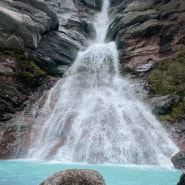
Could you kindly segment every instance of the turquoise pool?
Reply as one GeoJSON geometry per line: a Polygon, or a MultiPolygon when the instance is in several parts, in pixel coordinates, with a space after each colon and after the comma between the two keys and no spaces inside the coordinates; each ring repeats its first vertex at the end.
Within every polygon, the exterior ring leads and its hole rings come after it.
{"type": "Polygon", "coordinates": [[[104,178],[107,185],[176,185],[179,180],[182,171],[177,171],[177,170],[158,167],[148,166],[122,166],[100,165],[74,164],[62,164],[57,162],[31,161],[22,161],[10,160],[8,161],[4,160],[0,160],[0,185],[37,185],[45,179],[50,175],[56,172],[63,170],[74,168],[78,168],[82,169],[85,168],[92,169],[96,170],[101,173],[104,178]]]}

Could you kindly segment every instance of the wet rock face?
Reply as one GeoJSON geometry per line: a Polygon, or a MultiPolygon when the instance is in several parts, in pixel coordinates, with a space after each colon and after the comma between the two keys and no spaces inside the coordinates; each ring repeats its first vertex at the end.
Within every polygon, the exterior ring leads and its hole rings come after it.
{"type": "Polygon", "coordinates": [[[81,0],[83,4],[84,4],[92,8],[99,10],[101,10],[102,4],[103,1],[101,0],[92,0],[94,1],[90,0],[81,0]]]}
{"type": "Polygon", "coordinates": [[[184,185],[185,183],[185,173],[183,173],[180,178],[180,181],[176,184],[179,185],[184,185]]]}
{"type": "Polygon", "coordinates": [[[158,0],[151,0],[147,1],[143,0],[131,0],[121,1],[112,1],[112,18],[114,17],[113,21],[109,27],[107,38],[107,40],[115,40],[119,51],[119,55],[123,66],[132,68],[134,70],[141,66],[145,64],[153,64],[168,59],[173,56],[173,54],[185,45],[185,38],[184,34],[185,24],[185,11],[184,1],[166,0],[168,1],[158,0]]]}
{"type": "MultiPolygon", "coordinates": [[[[25,155],[24,154],[29,145],[26,139],[29,135],[29,131],[32,126],[30,119],[25,121],[24,125],[16,125],[14,121],[15,114],[21,117],[18,111],[22,111],[32,99],[31,98],[27,101],[29,97],[39,89],[49,80],[50,76],[62,76],[68,68],[74,61],[77,55],[78,51],[88,46],[88,40],[95,38],[95,30],[93,24],[93,16],[99,11],[100,7],[101,1],[59,0],[45,0],[45,2],[38,0],[16,0],[12,1],[6,0],[2,0],[0,3],[0,59],[0,110],[0,159],[6,159],[11,158],[13,153],[15,158],[17,153],[25,155]],[[18,148],[19,138],[25,138],[23,143],[22,149],[18,148]],[[14,50],[22,50],[18,54],[14,50]],[[22,151],[15,151],[19,149],[22,151]]],[[[50,85],[46,85],[46,89],[52,86],[50,85]]]]}
{"type": "Polygon", "coordinates": [[[23,1],[19,0],[14,1],[2,0],[0,3],[0,23],[1,27],[0,34],[0,43],[1,47],[5,48],[14,49],[24,50],[25,47],[33,48],[37,48],[40,40],[43,33],[52,29],[57,30],[59,24],[57,15],[48,8],[44,2],[36,0],[27,0],[23,1]]]}
{"type": "Polygon", "coordinates": [[[50,0],[45,1],[52,10],[57,12],[59,19],[59,24],[60,24],[58,32],[54,31],[51,31],[43,36],[39,44],[39,47],[35,50],[30,49],[26,49],[26,56],[31,60],[36,58],[40,60],[39,65],[51,75],[58,76],[62,76],[68,68],[74,61],[76,57],[79,50],[86,46],[87,40],[92,39],[95,35],[95,30],[93,24],[93,15],[97,11],[92,10],[88,7],[79,1],[67,1],[61,2],[57,0],[52,1],[50,0]]]}
{"type": "Polygon", "coordinates": [[[73,170],[69,170],[56,173],[55,174],[51,176],[39,185],[71,185],[73,184],[78,185],[105,185],[105,183],[103,177],[97,172],[93,170],[79,169],[75,169],[73,170]]]}
{"type": "Polygon", "coordinates": [[[179,152],[174,156],[173,156],[171,160],[175,168],[178,169],[184,170],[185,168],[185,151],[181,151],[179,152]]]}

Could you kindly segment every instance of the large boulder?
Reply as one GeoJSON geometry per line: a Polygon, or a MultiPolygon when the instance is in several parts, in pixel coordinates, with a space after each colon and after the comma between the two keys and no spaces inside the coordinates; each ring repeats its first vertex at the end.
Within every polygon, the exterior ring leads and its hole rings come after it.
{"type": "Polygon", "coordinates": [[[48,8],[44,2],[37,0],[14,1],[2,0],[0,3],[0,23],[1,27],[0,32],[0,44],[2,48],[17,49],[22,50],[26,47],[33,48],[37,48],[43,33],[53,29],[57,30],[59,25],[58,18],[56,14],[50,10],[48,8]]]}
{"type": "Polygon", "coordinates": [[[185,151],[181,151],[179,152],[175,155],[173,156],[171,160],[175,168],[178,169],[184,170],[185,168],[185,151]]]}
{"type": "Polygon", "coordinates": [[[67,1],[61,2],[58,0],[47,0],[46,3],[52,10],[57,12],[59,19],[60,26],[58,32],[54,31],[50,31],[49,33],[44,34],[41,40],[37,49],[26,49],[25,53],[28,58],[32,60],[37,59],[37,64],[51,75],[58,76],[62,76],[68,68],[74,61],[77,55],[78,51],[82,49],[87,46],[87,41],[93,39],[95,36],[95,29],[93,23],[93,15],[98,11],[92,10],[80,1],[67,1]]]}
{"type": "Polygon", "coordinates": [[[103,177],[97,172],[93,170],[83,169],[73,169],[71,170],[63,171],[56,173],[53,175],[49,177],[43,182],[39,185],[105,185],[105,183],[103,177]]]}

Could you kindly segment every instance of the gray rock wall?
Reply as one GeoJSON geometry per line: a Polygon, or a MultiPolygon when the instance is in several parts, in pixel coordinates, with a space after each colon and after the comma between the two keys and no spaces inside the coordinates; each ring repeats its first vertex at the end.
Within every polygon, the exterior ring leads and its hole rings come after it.
{"type": "Polygon", "coordinates": [[[152,65],[170,58],[173,57],[174,53],[178,52],[180,48],[184,47],[185,43],[185,36],[184,32],[185,28],[185,5],[183,0],[178,1],[174,0],[169,0],[165,1],[159,0],[126,0],[124,1],[118,0],[116,1],[112,1],[112,23],[109,27],[108,35],[107,36],[107,40],[115,40],[117,44],[119,50],[119,54],[121,62],[125,68],[129,67],[130,68],[137,71],[137,68],[143,65],[148,64],[152,65]]]}
{"type": "Polygon", "coordinates": [[[50,10],[48,8],[43,2],[37,0],[23,1],[14,1],[2,0],[0,3],[0,44],[2,48],[24,50],[25,47],[33,48],[37,48],[40,41],[43,33],[47,32],[51,29],[58,30],[58,18],[56,14],[50,10]]]}

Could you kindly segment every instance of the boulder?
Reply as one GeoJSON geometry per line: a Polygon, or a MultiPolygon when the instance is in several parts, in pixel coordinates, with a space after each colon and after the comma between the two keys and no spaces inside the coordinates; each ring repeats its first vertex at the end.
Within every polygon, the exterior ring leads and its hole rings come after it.
{"type": "MultiPolygon", "coordinates": [[[[56,13],[57,13],[57,15],[68,13],[71,13],[76,11],[76,8],[74,3],[73,0],[61,0],[63,1],[59,0],[44,0],[46,4],[47,4],[50,9],[56,13]]],[[[59,16],[59,20],[61,17],[59,16]]]]}
{"type": "Polygon", "coordinates": [[[22,50],[26,47],[33,48],[37,48],[43,33],[53,29],[57,30],[59,25],[57,16],[54,12],[50,11],[44,2],[37,0],[14,1],[2,0],[0,3],[0,23],[1,27],[0,32],[0,44],[2,48],[17,49],[22,50]]]}
{"type": "Polygon", "coordinates": [[[179,97],[177,95],[173,94],[169,95],[161,96],[158,96],[150,98],[149,102],[147,103],[149,103],[154,114],[161,115],[169,114],[174,106],[178,103],[179,99],[179,97]]]}
{"type": "Polygon", "coordinates": [[[173,156],[171,160],[175,168],[178,169],[182,170],[185,169],[185,151],[181,151],[179,152],[175,155],[173,156]]]}
{"type": "Polygon", "coordinates": [[[68,68],[74,61],[77,55],[78,51],[82,49],[87,46],[87,41],[93,39],[95,36],[95,29],[93,23],[93,18],[92,14],[88,12],[89,8],[88,10],[84,5],[79,2],[74,1],[74,2],[69,1],[69,2],[65,1],[64,4],[66,8],[63,7],[63,3],[59,3],[59,0],[50,1],[45,1],[51,9],[55,10],[58,14],[60,26],[58,32],[54,31],[49,32],[44,34],[41,40],[37,49],[26,49],[25,53],[27,57],[32,60],[37,59],[37,64],[51,75],[58,76],[62,76],[68,68]],[[71,9],[66,7],[71,5],[71,9]]]}
{"type": "Polygon", "coordinates": [[[39,10],[40,10],[45,13],[46,13],[47,16],[50,17],[51,21],[50,24],[52,25],[50,25],[52,29],[57,30],[58,30],[59,23],[58,16],[54,12],[50,10],[46,4],[47,3],[42,2],[44,1],[36,0],[14,0],[16,1],[28,4],[39,10]]]}
{"type": "MultiPolygon", "coordinates": [[[[143,26],[139,26],[138,24],[142,24],[151,19],[153,19],[157,18],[158,14],[155,10],[148,10],[144,12],[128,12],[127,14],[123,14],[116,16],[114,20],[110,25],[108,30],[107,39],[108,39],[112,40],[116,38],[116,37],[119,33],[119,31],[125,28],[130,29],[131,29],[130,26],[134,26],[139,28],[136,29],[143,28],[143,26]]],[[[127,32],[129,32],[128,30],[127,32]]]]}
{"type": "Polygon", "coordinates": [[[36,88],[43,84],[47,78],[46,72],[41,69],[36,65],[34,61],[30,61],[26,59],[22,53],[14,52],[16,51],[4,50],[0,50],[0,90],[1,88],[0,95],[0,121],[5,121],[13,117],[13,115],[15,112],[20,110],[24,108],[24,102],[36,88]]]}
{"type": "Polygon", "coordinates": [[[105,185],[104,179],[103,178],[97,171],[85,169],[71,169],[73,170],[68,170],[59,172],[49,177],[43,182],[40,185],[76,185],[105,185]]]}
{"type": "Polygon", "coordinates": [[[122,0],[110,0],[110,5],[113,6],[120,4],[120,3],[124,1],[122,0]]]}
{"type": "Polygon", "coordinates": [[[180,178],[180,181],[176,184],[179,185],[185,185],[185,173],[183,173],[180,178]]]}

